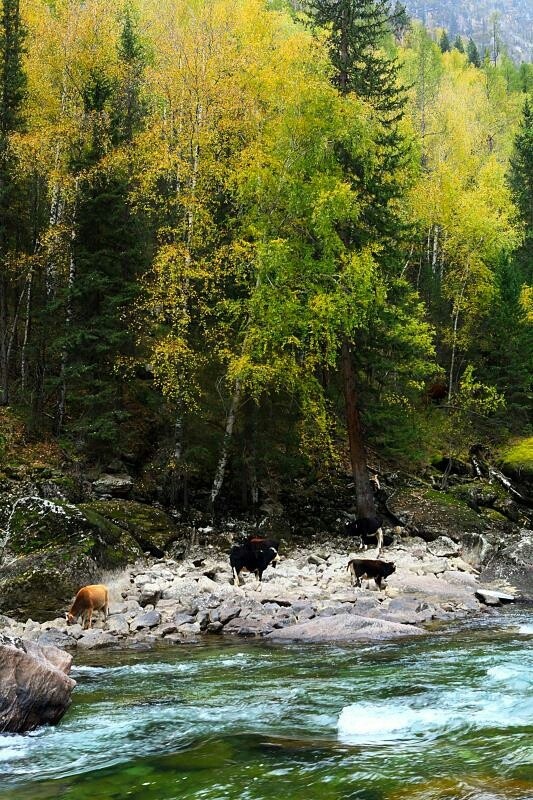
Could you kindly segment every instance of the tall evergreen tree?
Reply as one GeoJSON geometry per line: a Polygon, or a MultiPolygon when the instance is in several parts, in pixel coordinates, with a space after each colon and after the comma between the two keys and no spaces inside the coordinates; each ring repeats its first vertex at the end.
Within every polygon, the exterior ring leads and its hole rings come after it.
{"type": "Polygon", "coordinates": [[[116,371],[117,359],[132,353],[134,335],[127,321],[138,292],[138,279],[145,265],[145,238],[142,226],[132,213],[128,199],[131,176],[128,158],[121,158],[110,164],[107,160],[107,152],[113,144],[126,150],[141,127],[145,110],[141,99],[144,59],[131,16],[127,10],[118,47],[120,71],[118,80],[114,80],[101,68],[92,69],[82,90],[85,116],[92,130],[78,153],[73,169],[81,175],[78,192],[73,250],[76,277],[71,299],[72,321],[64,339],[69,362],[65,377],[69,387],[70,400],[75,400],[77,414],[70,427],[82,431],[87,448],[97,455],[110,455],[120,444],[120,424],[126,418],[125,403],[127,394],[116,371]]]}
{"type": "Polygon", "coordinates": [[[442,53],[448,52],[451,50],[451,46],[449,38],[446,30],[444,29],[440,37],[439,41],[439,45],[442,53]]]}
{"type": "Polygon", "coordinates": [[[410,18],[404,5],[398,0],[396,0],[392,14],[390,18],[390,23],[397,42],[403,42],[404,35],[409,28],[410,22],[410,18]]]}
{"type": "Polygon", "coordinates": [[[18,204],[15,200],[16,176],[16,160],[10,145],[10,136],[23,127],[22,107],[26,89],[26,77],[22,63],[24,44],[26,34],[20,15],[19,0],[3,0],[0,19],[0,405],[6,405],[9,401],[9,370],[10,340],[8,304],[9,287],[8,268],[9,252],[15,243],[18,220],[18,204]]]}
{"type": "Polygon", "coordinates": [[[463,53],[465,52],[462,37],[458,34],[455,39],[454,42],[453,47],[460,52],[463,53]]]}
{"type": "MultiPolygon", "coordinates": [[[[399,63],[383,51],[383,41],[390,29],[387,3],[383,0],[310,0],[308,9],[315,24],[329,31],[329,53],[334,68],[333,81],[343,95],[355,93],[369,102],[382,127],[382,133],[378,137],[380,166],[368,176],[362,164],[357,162],[342,145],[338,149],[338,156],[346,176],[363,199],[360,225],[351,223],[338,232],[348,252],[367,246],[381,246],[390,255],[394,252],[399,226],[390,203],[402,190],[396,175],[405,158],[405,143],[398,129],[405,108],[405,96],[399,86],[399,63]]],[[[340,359],[352,469],[356,492],[358,513],[363,516],[375,512],[374,500],[369,481],[364,433],[360,405],[361,389],[356,367],[353,341],[347,334],[342,344],[340,359]]]]}
{"type": "Polygon", "coordinates": [[[477,47],[475,43],[470,37],[467,46],[467,55],[469,63],[478,68],[481,66],[481,58],[477,47]]]}

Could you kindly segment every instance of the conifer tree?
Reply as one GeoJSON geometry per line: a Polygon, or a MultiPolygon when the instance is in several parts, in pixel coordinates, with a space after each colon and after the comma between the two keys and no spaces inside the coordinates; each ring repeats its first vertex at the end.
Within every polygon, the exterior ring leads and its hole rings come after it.
{"type": "Polygon", "coordinates": [[[453,46],[455,49],[462,53],[465,53],[462,37],[458,34],[455,39],[453,46]]]}
{"type": "Polygon", "coordinates": [[[471,37],[468,42],[467,49],[467,54],[469,63],[478,68],[481,66],[481,60],[478,49],[475,43],[471,37]]]}
{"type": "Polygon", "coordinates": [[[20,17],[19,0],[3,0],[0,21],[0,406],[9,403],[9,367],[10,341],[8,305],[9,283],[7,265],[9,251],[15,244],[18,219],[18,202],[20,198],[16,198],[16,160],[10,146],[10,136],[23,127],[22,106],[26,89],[26,76],[24,72],[22,61],[26,33],[20,17]]]}
{"type": "Polygon", "coordinates": [[[451,46],[449,38],[446,30],[444,28],[441,35],[439,40],[439,44],[440,48],[443,53],[451,51],[451,46]]]}
{"type": "Polygon", "coordinates": [[[119,77],[115,80],[103,68],[93,67],[82,89],[85,116],[91,131],[78,153],[74,168],[80,174],[73,253],[76,270],[76,279],[72,299],[72,323],[64,338],[68,355],[67,381],[72,405],[76,406],[77,414],[70,427],[76,429],[81,423],[87,447],[95,454],[111,454],[120,443],[118,433],[125,418],[124,401],[126,396],[116,371],[117,359],[132,352],[134,333],[125,322],[138,292],[138,278],[146,265],[142,227],[133,215],[128,199],[130,177],[127,157],[108,162],[107,155],[113,145],[127,148],[141,127],[145,109],[142,102],[144,58],[129,9],[125,15],[118,49],[119,77]],[[92,419],[88,428],[84,417],[92,419]]]}
{"type": "Polygon", "coordinates": [[[397,42],[403,42],[403,38],[410,25],[410,18],[404,5],[398,0],[396,0],[394,8],[390,19],[390,23],[397,42]]]}
{"type": "MultiPolygon", "coordinates": [[[[399,63],[385,53],[381,47],[389,28],[388,6],[384,0],[310,0],[308,8],[315,24],[329,30],[329,52],[334,69],[333,82],[344,96],[354,93],[368,101],[382,126],[382,133],[378,135],[379,168],[367,179],[363,166],[351,157],[343,147],[338,148],[339,158],[347,178],[364,198],[359,226],[351,224],[339,233],[348,253],[362,247],[380,245],[388,253],[389,265],[399,233],[399,225],[391,206],[391,200],[403,191],[395,176],[399,168],[405,162],[405,143],[397,128],[405,107],[405,97],[399,85],[399,63]]],[[[353,342],[347,334],[342,343],[340,358],[352,468],[356,492],[358,513],[363,516],[373,513],[375,508],[366,465],[366,451],[360,405],[360,388],[355,365],[353,342]]]]}

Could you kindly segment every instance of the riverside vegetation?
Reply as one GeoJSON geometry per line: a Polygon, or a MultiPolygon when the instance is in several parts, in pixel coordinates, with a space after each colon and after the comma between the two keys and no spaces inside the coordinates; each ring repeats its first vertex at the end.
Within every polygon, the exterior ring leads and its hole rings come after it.
{"type": "Polygon", "coordinates": [[[531,548],[532,200],[531,65],[516,65],[503,53],[484,63],[461,45],[442,47],[442,38],[377,0],[293,4],[238,0],[70,2],[3,1],[0,19],[0,537],[0,610],[18,620],[50,620],[62,612],[81,584],[99,581],[104,570],[119,571],[143,558],[204,558],[210,545],[220,551],[239,530],[259,529],[283,537],[286,554],[306,563],[300,547],[323,548],[329,570],[350,547],[332,538],[342,528],[340,513],[385,515],[388,526],[401,525],[406,547],[449,537],[464,563],[515,583],[527,594],[531,548]],[[382,488],[373,493],[368,466],[379,474],[382,488]]]}

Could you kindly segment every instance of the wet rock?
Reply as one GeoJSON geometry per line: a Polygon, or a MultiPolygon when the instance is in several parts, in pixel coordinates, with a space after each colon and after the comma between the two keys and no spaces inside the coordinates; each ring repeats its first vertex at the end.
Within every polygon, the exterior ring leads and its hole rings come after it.
{"type": "Polygon", "coordinates": [[[13,641],[0,636],[0,732],[20,733],[32,730],[43,724],[56,724],[61,718],[70,705],[72,690],[77,683],[68,676],[72,660],[70,655],[51,646],[42,646],[23,640],[13,641]]]}

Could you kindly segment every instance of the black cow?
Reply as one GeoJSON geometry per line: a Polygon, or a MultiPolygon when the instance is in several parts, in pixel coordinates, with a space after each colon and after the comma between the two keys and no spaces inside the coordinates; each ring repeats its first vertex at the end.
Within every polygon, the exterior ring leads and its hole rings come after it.
{"type": "Polygon", "coordinates": [[[352,585],[361,586],[361,577],[369,580],[373,579],[379,589],[384,588],[382,584],[383,579],[395,572],[395,567],[394,563],[375,559],[351,559],[348,563],[347,568],[350,574],[352,585]]]}
{"type": "Polygon", "coordinates": [[[269,539],[251,536],[242,543],[234,545],[230,552],[230,564],[232,571],[235,586],[240,586],[240,571],[246,570],[255,574],[261,585],[262,575],[266,568],[271,564],[275,567],[276,563],[279,559],[278,551],[279,547],[279,542],[269,539]]]}
{"type": "Polygon", "coordinates": [[[383,548],[383,533],[382,526],[383,522],[382,518],[375,516],[370,516],[357,519],[345,523],[345,532],[350,535],[360,537],[360,549],[367,549],[368,546],[377,546],[377,555],[379,556],[383,548]]]}

